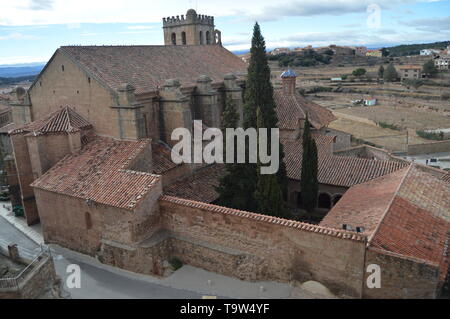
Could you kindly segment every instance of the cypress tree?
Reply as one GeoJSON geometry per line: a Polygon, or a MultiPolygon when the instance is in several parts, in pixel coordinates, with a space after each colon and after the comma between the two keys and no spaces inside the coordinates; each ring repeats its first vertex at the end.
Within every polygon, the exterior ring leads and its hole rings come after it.
{"type": "Polygon", "coordinates": [[[393,64],[391,62],[387,67],[385,71],[384,72],[384,77],[385,81],[389,82],[393,82],[397,81],[398,75],[398,74],[393,64]]]}
{"type": "MultiPolygon", "coordinates": [[[[268,129],[278,127],[278,120],[275,109],[276,105],[273,95],[274,91],[271,81],[271,73],[266,52],[266,46],[264,38],[261,33],[260,25],[257,22],[254,27],[254,31],[252,41],[251,55],[248,70],[245,95],[244,114],[244,128],[257,127],[257,119],[256,108],[259,107],[261,112],[263,127],[268,129]]],[[[284,162],[284,154],[282,145],[280,145],[280,154],[279,158],[280,168],[277,174],[277,178],[285,198],[287,197],[287,185],[288,181],[285,163],[284,162]]],[[[246,176],[256,182],[257,180],[257,166],[252,164],[246,164],[248,172],[246,176]]],[[[272,149],[271,148],[269,135],[267,139],[268,143],[268,150],[272,149]]],[[[256,190],[253,187],[252,191],[256,190]]]]}
{"type": "MultiPolygon", "coordinates": [[[[242,178],[246,172],[246,168],[244,164],[237,164],[235,160],[235,163],[229,163],[225,164],[225,175],[219,179],[219,185],[216,189],[219,195],[217,203],[220,205],[241,210],[249,210],[253,209],[255,205],[252,193],[249,197],[248,189],[254,188],[252,180],[242,178]]],[[[239,116],[235,104],[230,97],[227,101],[225,109],[222,118],[222,131],[224,135],[224,159],[226,159],[226,140],[225,136],[227,128],[238,128],[239,116]]],[[[234,157],[236,161],[237,154],[235,149],[234,157]]]]}
{"type": "MultiPolygon", "coordinates": [[[[263,175],[260,171],[260,163],[258,163],[258,179],[257,188],[255,193],[255,197],[258,205],[257,209],[259,213],[266,214],[273,216],[280,217],[285,217],[285,208],[282,197],[283,195],[276,174],[269,174],[263,175]]],[[[259,107],[257,110],[257,128],[264,128],[264,121],[259,107]]]]}
{"type": "Polygon", "coordinates": [[[302,142],[303,144],[302,168],[301,175],[301,191],[302,201],[304,208],[308,211],[312,211],[316,206],[317,201],[318,197],[318,157],[317,146],[314,139],[312,138],[310,130],[310,124],[308,116],[306,116],[302,142]]]}

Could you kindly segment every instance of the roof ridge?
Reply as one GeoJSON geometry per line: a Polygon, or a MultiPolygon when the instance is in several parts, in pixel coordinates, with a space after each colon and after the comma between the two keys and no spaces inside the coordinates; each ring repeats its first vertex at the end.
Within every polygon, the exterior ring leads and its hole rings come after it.
{"type": "Polygon", "coordinates": [[[379,222],[376,227],[372,233],[368,238],[368,245],[370,244],[377,233],[383,222],[393,203],[405,181],[411,170],[414,165],[413,163],[412,163],[405,172],[405,173],[400,182],[398,186],[393,194],[392,198],[389,203],[379,222]]]}
{"type": "Polygon", "coordinates": [[[206,203],[189,200],[167,195],[162,195],[160,200],[176,204],[178,204],[190,207],[204,209],[208,209],[218,213],[229,214],[241,217],[258,220],[264,222],[295,228],[302,230],[350,240],[357,241],[364,241],[368,238],[364,235],[356,233],[310,224],[276,217],[244,211],[206,203]]]}

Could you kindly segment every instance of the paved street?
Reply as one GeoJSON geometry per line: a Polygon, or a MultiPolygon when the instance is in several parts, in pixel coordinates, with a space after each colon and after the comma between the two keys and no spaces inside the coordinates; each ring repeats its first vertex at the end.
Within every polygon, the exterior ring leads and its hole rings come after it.
{"type": "MultiPolygon", "coordinates": [[[[163,286],[143,280],[130,278],[130,275],[120,270],[113,272],[101,267],[96,267],[83,262],[79,258],[65,257],[65,250],[56,248],[52,248],[57,275],[65,281],[67,276],[66,269],[69,264],[76,264],[80,266],[81,270],[81,289],[64,289],[70,293],[71,298],[78,299],[99,298],[120,299],[130,298],[139,299],[148,298],[155,299],[166,298],[171,299],[202,298],[200,294],[178,289],[163,286]]],[[[39,246],[10,224],[2,217],[0,217],[0,240],[6,242],[18,244],[19,248],[24,248],[31,251],[39,247],[39,246]]]]}

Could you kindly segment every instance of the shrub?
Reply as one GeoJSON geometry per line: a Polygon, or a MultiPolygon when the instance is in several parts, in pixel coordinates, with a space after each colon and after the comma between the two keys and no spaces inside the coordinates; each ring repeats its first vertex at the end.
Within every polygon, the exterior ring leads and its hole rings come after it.
{"type": "Polygon", "coordinates": [[[15,206],[14,205],[13,210],[15,217],[23,217],[24,215],[24,211],[22,206],[15,206]]]}
{"type": "Polygon", "coordinates": [[[385,122],[378,122],[378,125],[383,128],[387,128],[389,129],[401,131],[402,129],[398,126],[394,124],[390,124],[385,122]]]}
{"type": "Polygon", "coordinates": [[[425,139],[432,140],[440,141],[444,140],[444,136],[443,132],[437,133],[432,132],[428,132],[421,130],[417,130],[416,132],[418,136],[425,139]]]}
{"type": "Polygon", "coordinates": [[[183,265],[182,261],[175,257],[169,260],[169,263],[173,269],[175,271],[181,268],[183,265]]]}

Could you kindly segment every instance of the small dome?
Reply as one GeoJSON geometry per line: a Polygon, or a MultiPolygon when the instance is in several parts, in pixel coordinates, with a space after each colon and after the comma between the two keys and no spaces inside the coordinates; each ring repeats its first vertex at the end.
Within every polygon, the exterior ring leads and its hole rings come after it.
{"type": "Polygon", "coordinates": [[[297,77],[297,74],[291,69],[287,69],[289,70],[285,71],[281,74],[281,78],[284,78],[297,77]]]}
{"type": "Polygon", "coordinates": [[[192,15],[197,15],[196,11],[193,9],[189,9],[187,12],[186,16],[187,14],[187,16],[192,15]]]}

